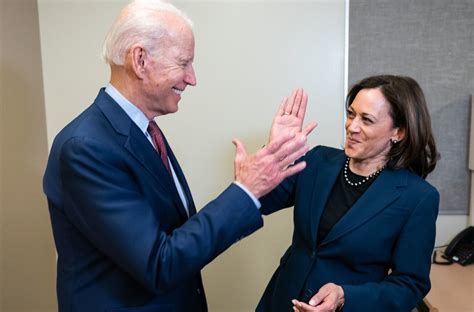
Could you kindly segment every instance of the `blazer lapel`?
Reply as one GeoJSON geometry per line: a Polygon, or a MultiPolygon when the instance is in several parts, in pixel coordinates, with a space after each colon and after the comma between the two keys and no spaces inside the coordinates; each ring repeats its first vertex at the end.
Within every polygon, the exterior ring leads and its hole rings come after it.
{"type": "Polygon", "coordinates": [[[345,160],[345,155],[343,152],[327,162],[322,166],[318,167],[315,180],[313,191],[309,205],[310,215],[308,219],[313,246],[317,245],[317,235],[319,228],[320,219],[328,198],[335,183],[337,177],[340,172],[345,160]]]}
{"type": "MultiPolygon", "coordinates": [[[[188,216],[175,185],[173,178],[167,170],[157,152],[146,138],[137,126],[131,128],[129,139],[127,141],[125,146],[129,151],[133,155],[141,162],[143,166],[149,170],[158,182],[163,185],[172,197],[177,207],[180,214],[187,220],[188,216]]],[[[168,153],[170,155],[170,148],[165,140],[168,153]]]]}
{"type": "MultiPolygon", "coordinates": [[[[129,117],[111,97],[102,89],[95,101],[117,133],[126,137],[124,146],[137,160],[146,170],[150,172],[158,184],[162,186],[172,198],[178,208],[179,213],[186,219],[188,218],[187,214],[177,191],[172,177],[170,176],[156,151],[138,127],[133,122],[129,117]]],[[[167,146],[169,152],[169,146],[167,146]]]]}
{"type": "Polygon", "coordinates": [[[376,180],[340,220],[336,223],[320,246],[326,245],[327,244],[350,232],[359,227],[379,213],[397,199],[400,195],[399,187],[405,185],[406,185],[406,171],[395,171],[386,169],[382,172],[376,180]]]}
{"type": "Polygon", "coordinates": [[[163,135],[167,149],[168,155],[176,175],[185,195],[188,207],[189,214],[189,218],[190,217],[195,214],[196,214],[196,209],[190,189],[186,180],[183,172],[177,160],[167,141],[166,137],[163,135]]]}

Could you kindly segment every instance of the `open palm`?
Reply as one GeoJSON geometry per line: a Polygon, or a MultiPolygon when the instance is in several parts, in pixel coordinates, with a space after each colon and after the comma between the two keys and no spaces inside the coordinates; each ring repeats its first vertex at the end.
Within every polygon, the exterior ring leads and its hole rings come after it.
{"type": "MultiPolygon", "coordinates": [[[[278,111],[273,120],[268,143],[269,143],[287,133],[297,134],[301,132],[306,111],[308,96],[300,87],[299,89],[294,90],[291,96],[283,99],[278,111]]],[[[307,135],[316,127],[316,123],[312,122],[304,130],[305,135],[307,135]]]]}

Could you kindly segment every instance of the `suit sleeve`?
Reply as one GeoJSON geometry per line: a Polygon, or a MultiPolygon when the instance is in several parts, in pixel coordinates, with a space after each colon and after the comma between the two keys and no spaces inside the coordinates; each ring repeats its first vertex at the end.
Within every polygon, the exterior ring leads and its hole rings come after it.
{"type": "Polygon", "coordinates": [[[290,207],[294,205],[295,198],[294,197],[294,189],[296,186],[296,175],[287,178],[271,192],[259,199],[262,205],[260,209],[262,214],[267,215],[282,209],[290,207]]]}
{"type": "Polygon", "coordinates": [[[272,191],[259,199],[262,205],[260,209],[262,214],[267,215],[273,213],[282,209],[294,206],[298,191],[298,181],[304,173],[308,173],[313,171],[316,164],[315,160],[319,151],[321,150],[319,146],[314,148],[296,162],[305,161],[307,166],[302,172],[288,177],[284,180],[272,191]]]}
{"type": "Polygon", "coordinates": [[[65,212],[75,225],[92,244],[120,266],[150,291],[157,293],[164,292],[197,273],[209,262],[238,240],[261,227],[263,223],[261,215],[250,198],[237,186],[231,185],[222,193],[181,226],[170,233],[165,233],[160,225],[160,219],[154,211],[161,207],[154,207],[142,193],[134,180],[133,174],[123,160],[122,151],[115,150],[108,145],[89,138],[72,138],[63,145],[60,156],[60,172],[63,189],[63,199],[65,212]]]}
{"type": "Polygon", "coordinates": [[[345,302],[343,312],[360,311],[410,311],[416,304],[418,300],[426,295],[430,288],[429,274],[431,265],[431,257],[436,232],[435,225],[438,212],[439,194],[435,189],[431,188],[424,194],[419,194],[420,200],[402,229],[397,242],[392,253],[391,273],[381,283],[368,283],[360,285],[341,285],[344,290],[345,302]]]}

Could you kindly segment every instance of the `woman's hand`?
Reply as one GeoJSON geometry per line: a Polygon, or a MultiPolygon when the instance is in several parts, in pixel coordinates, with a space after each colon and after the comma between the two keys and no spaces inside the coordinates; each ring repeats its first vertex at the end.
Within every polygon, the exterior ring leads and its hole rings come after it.
{"type": "MultiPolygon", "coordinates": [[[[307,106],[308,97],[304,90],[300,88],[294,90],[291,96],[283,99],[278,111],[273,120],[268,142],[266,143],[268,144],[286,133],[296,134],[302,132],[302,128],[307,106]]],[[[314,122],[313,122],[306,126],[303,132],[306,136],[318,125],[314,122]]]]}
{"type": "Polygon", "coordinates": [[[297,300],[296,299],[292,300],[294,312],[333,312],[343,305],[344,301],[344,292],[341,286],[337,285],[333,283],[328,283],[321,287],[319,291],[309,300],[309,304],[304,303],[297,300]]]}

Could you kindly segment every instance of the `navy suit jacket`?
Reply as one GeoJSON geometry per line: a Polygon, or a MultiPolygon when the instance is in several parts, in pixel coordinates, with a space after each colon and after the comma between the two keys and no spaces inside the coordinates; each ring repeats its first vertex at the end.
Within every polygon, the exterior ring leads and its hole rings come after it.
{"type": "Polygon", "coordinates": [[[207,307],[199,270],[235,242],[263,225],[262,216],[253,202],[243,190],[232,184],[225,191],[196,214],[192,197],[181,169],[167,142],[168,155],[186,196],[191,216],[188,218],[171,176],[167,172],[159,156],[145,136],[114,100],[102,88],[94,103],[60,132],[54,140],[43,182],[48,201],[54,237],[58,253],[57,274],[57,297],[60,311],[206,311],[207,307]]]}
{"type": "Polygon", "coordinates": [[[426,295],[430,288],[429,274],[435,235],[435,223],[438,211],[439,195],[436,189],[420,177],[406,170],[384,170],[367,190],[331,230],[321,242],[316,241],[320,219],[328,198],[346,159],[344,151],[321,146],[313,149],[304,157],[308,167],[298,175],[288,178],[276,189],[261,199],[263,213],[268,214],[284,207],[294,206],[294,230],[292,243],[282,258],[259,303],[256,311],[292,311],[291,299],[299,299],[307,302],[324,284],[332,282],[343,287],[345,297],[344,312],[359,311],[409,311],[426,295]]]}

